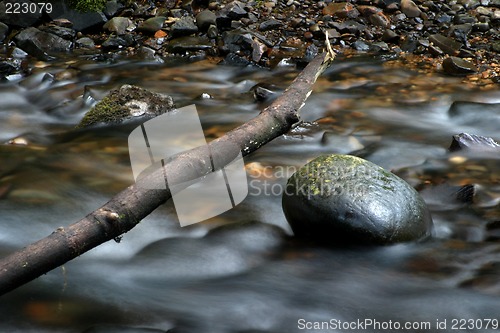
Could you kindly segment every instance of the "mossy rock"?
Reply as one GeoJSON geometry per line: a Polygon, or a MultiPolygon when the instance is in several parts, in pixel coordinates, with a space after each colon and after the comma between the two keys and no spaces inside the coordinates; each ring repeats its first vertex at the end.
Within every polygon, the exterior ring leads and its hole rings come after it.
{"type": "Polygon", "coordinates": [[[145,89],[136,86],[128,85],[124,85],[117,89],[113,90],[105,97],[86,113],[82,120],[77,126],[77,128],[82,128],[100,124],[114,124],[122,122],[126,120],[135,119],[140,117],[151,118],[172,110],[174,107],[174,103],[172,97],[167,95],[151,92],[145,89]]]}
{"type": "Polygon", "coordinates": [[[372,244],[391,244],[401,242],[421,240],[429,236],[432,230],[432,219],[425,203],[417,191],[400,178],[377,165],[363,159],[348,155],[324,155],[313,160],[300,169],[289,179],[282,201],[284,213],[296,236],[317,239],[335,244],[341,243],[372,244]]]}

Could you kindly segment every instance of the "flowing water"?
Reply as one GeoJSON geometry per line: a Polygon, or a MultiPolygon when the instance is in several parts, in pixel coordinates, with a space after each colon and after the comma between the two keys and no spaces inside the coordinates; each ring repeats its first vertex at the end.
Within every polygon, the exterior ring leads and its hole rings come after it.
{"type": "MultiPolygon", "coordinates": [[[[499,138],[500,108],[489,108],[479,103],[500,103],[500,90],[464,84],[462,79],[404,69],[395,62],[365,57],[341,58],[320,79],[302,111],[303,123],[245,159],[250,185],[248,197],[234,209],[205,222],[180,228],[171,202],[158,209],[118,242],[108,242],[0,299],[0,332],[167,332],[264,332],[337,331],[392,332],[400,325],[412,324],[406,332],[451,332],[460,327],[470,332],[495,332],[500,318],[500,253],[498,225],[500,218],[500,153],[448,153],[452,135],[463,132],[499,138]],[[423,243],[378,247],[330,248],[294,239],[281,210],[281,190],[291,172],[316,156],[327,153],[352,153],[384,166],[421,190],[433,214],[435,228],[432,240],[423,243]],[[476,192],[473,204],[461,203],[453,198],[454,190],[465,184],[475,184],[476,192]],[[455,101],[475,102],[457,112],[448,112],[455,101]]],[[[274,84],[276,93],[281,93],[299,72],[293,67],[279,67],[273,70],[218,66],[206,60],[190,64],[170,63],[119,62],[95,64],[84,60],[39,65],[32,75],[0,84],[0,143],[0,195],[0,256],[4,256],[75,221],[103,204],[133,182],[127,147],[130,126],[116,126],[74,131],[83,114],[112,88],[131,83],[154,91],[171,94],[179,106],[196,103],[207,139],[212,139],[255,116],[267,104],[255,102],[249,88],[258,83],[274,84]],[[206,92],[212,99],[200,97],[206,92]]]]}

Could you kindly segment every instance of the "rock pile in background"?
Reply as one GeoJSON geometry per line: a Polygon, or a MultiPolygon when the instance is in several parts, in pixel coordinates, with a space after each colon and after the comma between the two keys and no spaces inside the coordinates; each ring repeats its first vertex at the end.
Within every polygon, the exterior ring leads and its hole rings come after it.
{"type": "MultiPolygon", "coordinates": [[[[0,3],[0,76],[5,77],[23,70],[22,61],[29,55],[45,61],[68,54],[87,55],[98,61],[130,56],[155,61],[181,56],[191,60],[212,57],[223,59],[228,64],[272,67],[291,60],[302,64],[309,61],[323,48],[326,31],[334,48],[343,53],[348,53],[352,50],[376,54],[405,55],[417,55],[417,61],[451,75],[465,75],[478,73],[480,79],[496,82],[500,47],[500,0],[461,0],[441,1],[409,0],[295,1],[259,0],[255,1],[229,0],[138,1],[123,3],[116,0],[107,1],[102,12],[79,12],[70,8],[61,0],[52,0],[51,12],[16,14],[6,12],[6,0],[0,3]]],[[[22,0],[23,3],[34,4],[28,0],[22,0]]]]}

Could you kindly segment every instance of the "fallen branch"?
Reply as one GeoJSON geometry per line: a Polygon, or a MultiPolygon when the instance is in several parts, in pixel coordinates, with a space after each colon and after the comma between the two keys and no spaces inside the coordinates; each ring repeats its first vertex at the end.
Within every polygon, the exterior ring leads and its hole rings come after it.
{"type": "MultiPolygon", "coordinates": [[[[198,178],[210,172],[211,161],[197,148],[178,155],[157,171],[121,192],[101,207],[74,224],[66,227],[60,227],[47,237],[20,250],[0,260],[0,296],[26,283],[107,241],[116,238],[132,229],[143,219],[172,196],[169,190],[151,190],[144,186],[145,182],[164,182],[164,172],[168,169],[169,181],[179,184],[198,178]]],[[[331,63],[335,56],[330,47],[327,52],[316,56],[291,84],[280,97],[253,119],[208,144],[213,159],[220,161],[225,165],[231,162],[234,158],[227,150],[228,146],[238,146],[244,157],[268,142],[290,130],[299,120],[299,111],[310,93],[317,78],[331,63]]]]}

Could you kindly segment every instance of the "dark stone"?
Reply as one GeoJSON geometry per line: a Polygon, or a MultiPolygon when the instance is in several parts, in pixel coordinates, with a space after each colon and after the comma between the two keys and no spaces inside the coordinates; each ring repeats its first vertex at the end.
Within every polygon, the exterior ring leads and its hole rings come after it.
{"type": "Polygon", "coordinates": [[[207,36],[210,38],[215,39],[219,34],[219,32],[216,25],[210,25],[207,31],[207,36]]]}
{"type": "Polygon", "coordinates": [[[150,18],[141,23],[137,29],[137,30],[153,34],[157,31],[163,28],[166,17],[162,16],[158,16],[156,17],[150,18]]]}
{"type": "Polygon", "coordinates": [[[78,48],[84,48],[91,49],[95,48],[95,44],[93,40],[91,38],[87,37],[83,37],[76,40],[75,43],[78,48]]]}
{"type": "Polygon", "coordinates": [[[54,55],[61,52],[69,52],[72,43],[58,36],[45,32],[39,30],[35,28],[26,28],[16,35],[14,39],[17,45],[25,51],[38,58],[44,60],[50,59],[50,55],[54,55]]]}
{"type": "Polygon", "coordinates": [[[405,181],[371,162],[350,155],[324,155],[313,160],[297,171],[288,181],[282,202],[285,215],[296,236],[327,241],[330,245],[345,244],[390,244],[401,242],[421,240],[430,236],[432,229],[432,219],[425,203],[418,193],[405,181]]]}
{"type": "Polygon", "coordinates": [[[401,0],[401,10],[406,16],[410,18],[419,17],[421,14],[421,12],[417,5],[412,1],[410,0],[401,0]]]}
{"type": "Polygon", "coordinates": [[[481,151],[488,150],[500,150],[500,146],[493,138],[470,134],[466,133],[462,133],[457,135],[453,135],[452,143],[449,148],[450,152],[453,152],[466,149],[471,150],[477,150],[481,151]]]}
{"type": "Polygon", "coordinates": [[[73,9],[68,6],[67,1],[61,0],[51,0],[52,6],[53,4],[53,9],[51,13],[48,13],[49,17],[53,20],[64,18],[72,22],[73,24],[73,29],[77,31],[87,32],[94,31],[100,31],[102,27],[107,21],[106,16],[101,12],[81,12],[73,9]]]}
{"type": "Polygon", "coordinates": [[[260,31],[264,31],[273,30],[281,27],[283,24],[281,21],[273,19],[272,19],[264,21],[260,24],[259,29],[260,31]]]}
{"type": "Polygon", "coordinates": [[[19,60],[3,60],[5,61],[0,61],[0,78],[4,78],[12,74],[19,72],[21,68],[21,61],[19,60]]]}
{"type": "Polygon", "coordinates": [[[440,34],[434,34],[429,37],[429,41],[449,55],[454,55],[458,54],[459,51],[462,46],[462,43],[460,43],[452,39],[453,38],[446,37],[440,34]]]}
{"type": "Polygon", "coordinates": [[[259,83],[251,88],[250,90],[253,94],[255,100],[259,102],[269,101],[278,95],[275,93],[276,87],[272,85],[270,85],[263,83],[259,83]]]}
{"type": "Polygon", "coordinates": [[[358,51],[368,51],[370,49],[370,45],[369,45],[365,42],[361,40],[356,40],[352,45],[352,47],[358,51]]]}
{"type": "Polygon", "coordinates": [[[114,17],[104,24],[103,28],[106,29],[111,32],[115,32],[118,35],[122,35],[126,33],[127,33],[127,29],[132,26],[133,26],[133,22],[128,18],[124,17],[114,17]]]}
{"type": "Polygon", "coordinates": [[[197,32],[198,32],[198,28],[194,21],[195,20],[191,17],[187,16],[182,18],[176,22],[171,26],[171,31],[172,37],[188,36],[197,32]]]}
{"type": "Polygon", "coordinates": [[[381,38],[382,38],[383,41],[388,42],[397,42],[400,38],[400,37],[397,33],[392,30],[388,29],[385,29],[383,34],[381,38]]]}
{"type": "Polygon", "coordinates": [[[440,23],[450,23],[452,21],[452,17],[446,14],[441,14],[443,15],[439,15],[436,19],[437,22],[440,23]]]}
{"type": "Polygon", "coordinates": [[[451,56],[443,60],[443,69],[446,73],[454,75],[464,75],[472,73],[477,72],[475,65],[470,62],[460,58],[451,56]]]}
{"type": "Polygon", "coordinates": [[[41,27],[40,30],[49,33],[56,35],[64,39],[72,41],[75,37],[76,35],[76,31],[70,28],[51,25],[49,26],[41,27]]]}
{"type": "Polygon", "coordinates": [[[114,49],[119,49],[133,45],[135,41],[133,36],[131,35],[124,35],[122,36],[112,36],[102,43],[102,47],[107,50],[114,49]]]}
{"type": "Polygon", "coordinates": [[[467,37],[468,35],[472,29],[472,25],[469,23],[465,23],[467,24],[454,25],[450,27],[448,35],[453,37],[461,42],[465,44],[467,43],[467,37]]]}
{"type": "Polygon", "coordinates": [[[245,5],[239,1],[233,1],[225,6],[223,9],[219,10],[216,14],[216,22],[219,29],[224,30],[231,27],[231,21],[240,19],[248,16],[248,12],[244,9],[245,5]]]}
{"type": "Polygon", "coordinates": [[[17,27],[25,28],[35,26],[37,22],[42,18],[42,14],[38,9],[34,12],[20,13],[6,13],[6,3],[18,3],[22,5],[25,4],[29,7],[26,8],[31,8],[30,5],[32,6],[37,3],[27,0],[18,0],[14,1],[10,0],[6,0],[1,2],[0,3],[0,21],[10,26],[17,27]]]}
{"type": "Polygon", "coordinates": [[[390,21],[388,17],[381,12],[377,12],[379,13],[372,14],[369,18],[370,21],[373,25],[383,27],[387,27],[390,25],[390,21]]]}
{"type": "Polygon", "coordinates": [[[250,50],[253,41],[252,37],[250,33],[244,30],[238,29],[232,31],[224,32],[223,37],[224,44],[230,52],[237,52],[242,48],[250,50]]]}
{"type": "Polygon", "coordinates": [[[319,52],[319,50],[317,46],[313,44],[311,44],[306,48],[304,56],[302,59],[302,61],[308,63],[310,62],[316,57],[319,52]]]}
{"type": "Polygon", "coordinates": [[[246,59],[234,53],[229,53],[224,59],[221,63],[221,65],[233,66],[244,67],[252,65],[252,63],[246,59]]]}
{"type": "Polygon", "coordinates": [[[383,51],[386,52],[390,49],[387,43],[383,42],[375,42],[370,45],[370,50],[375,52],[379,52],[383,51]]]}
{"type": "Polygon", "coordinates": [[[256,37],[252,42],[252,60],[257,63],[259,62],[264,54],[268,49],[266,45],[258,40],[256,37]]]}
{"type": "Polygon", "coordinates": [[[123,8],[123,5],[115,0],[110,0],[112,1],[107,1],[104,9],[103,12],[108,18],[114,17],[118,12],[120,10],[123,8]]]}
{"type": "Polygon", "coordinates": [[[341,33],[351,33],[357,35],[366,28],[366,26],[362,24],[352,20],[346,20],[348,21],[340,22],[333,22],[331,26],[341,33]]]}
{"type": "Polygon", "coordinates": [[[472,24],[476,22],[476,18],[467,14],[459,14],[454,17],[454,23],[457,24],[463,24],[468,23],[472,24]]]}
{"type": "Polygon", "coordinates": [[[5,24],[1,22],[0,23],[0,42],[2,42],[5,38],[6,37],[9,30],[8,26],[5,24]]]}
{"type": "Polygon", "coordinates": [[[216,24],[216,14],[209,10],[204,10],[199,13],[196,17],[196,23],[200,31],[207,31],[210,26],[216,24]]]}
{"type": "Polygon", "coordinates": [[[212,43],[205,37],[186,36],[182,37],[176,38],[170,41],[168,47],[169,50],[174,53],[182,53],[187,51],[206,50],[212,48],[212,43]]]}

